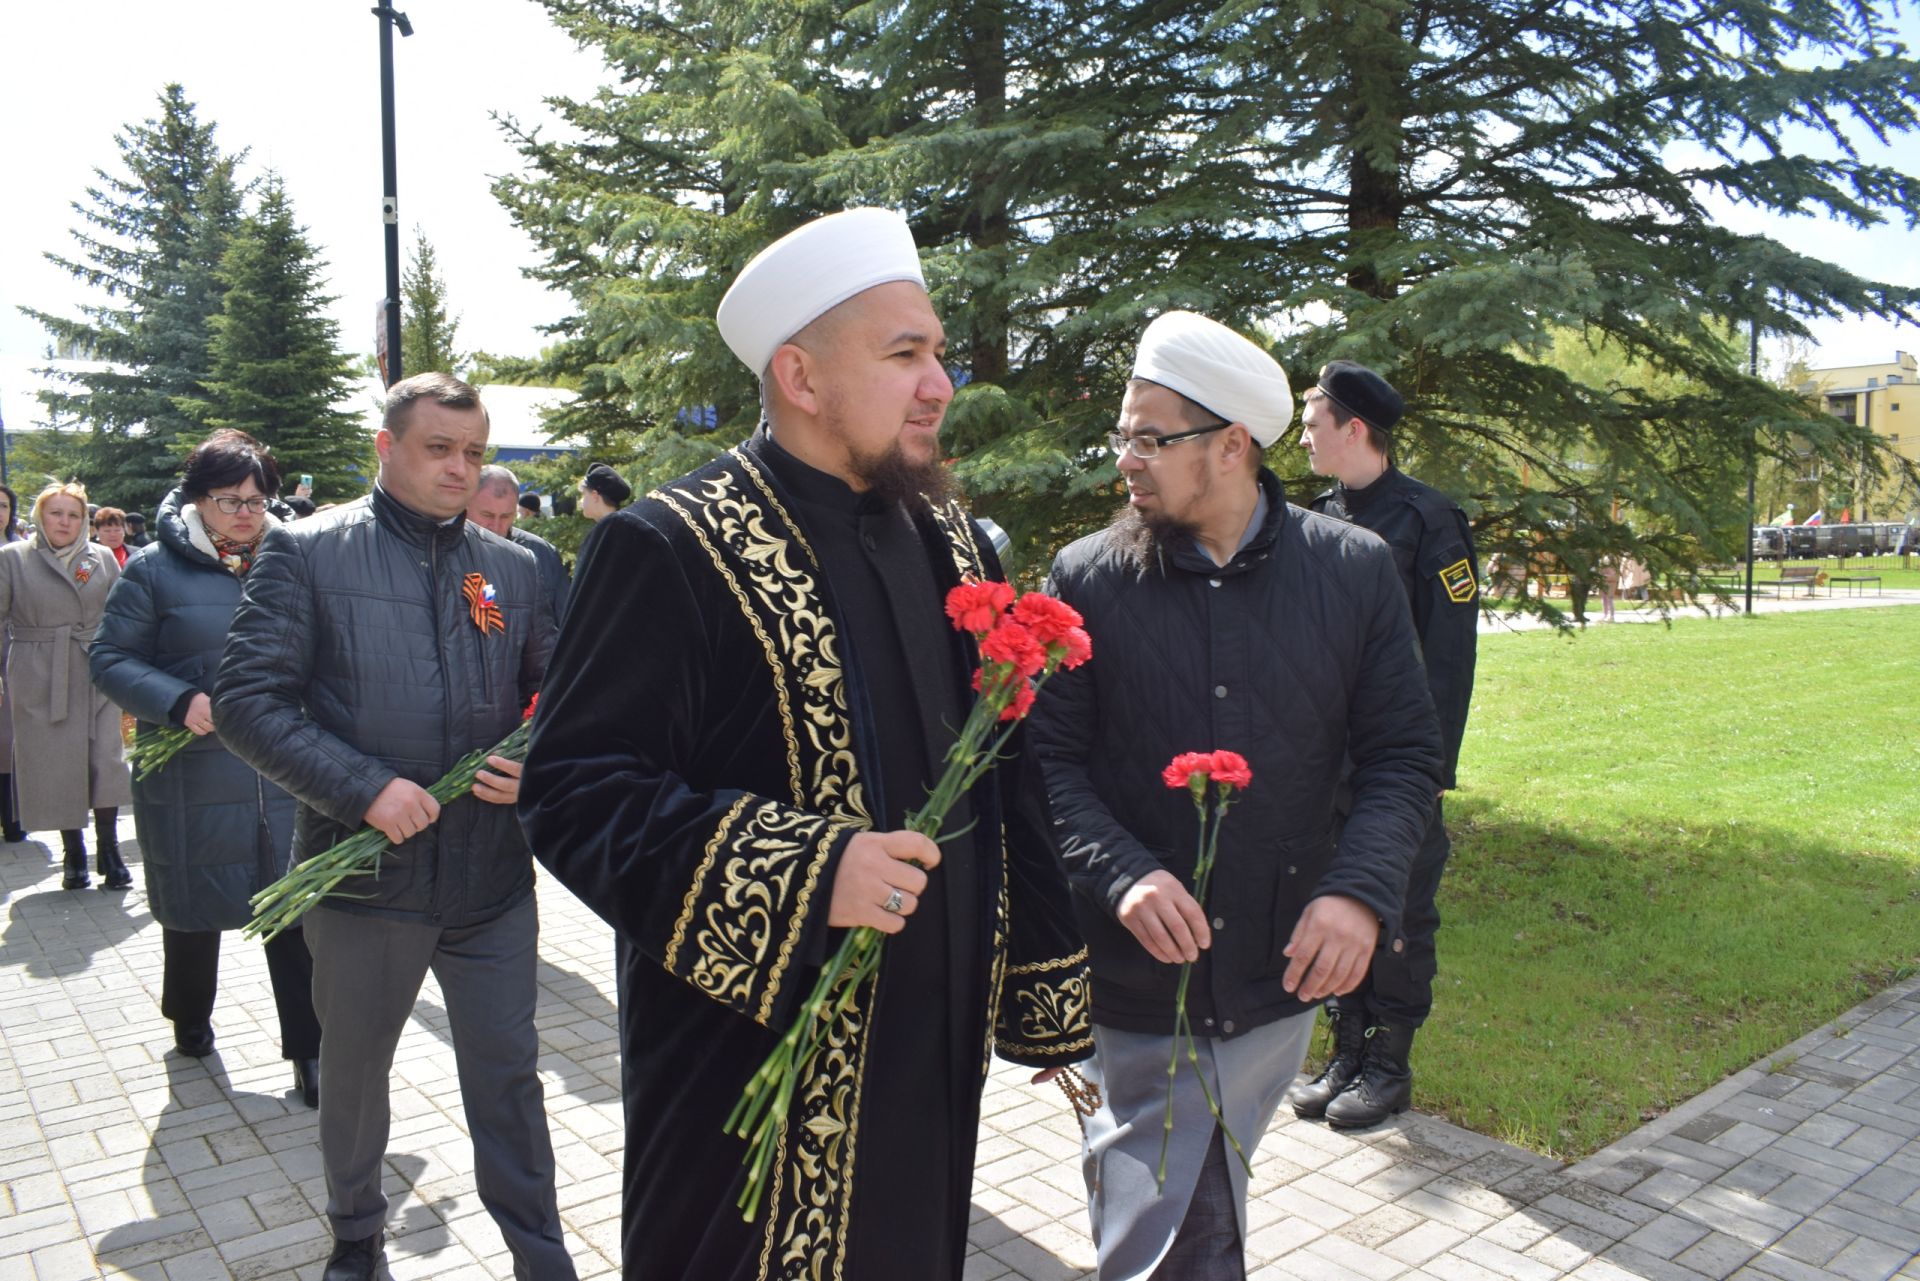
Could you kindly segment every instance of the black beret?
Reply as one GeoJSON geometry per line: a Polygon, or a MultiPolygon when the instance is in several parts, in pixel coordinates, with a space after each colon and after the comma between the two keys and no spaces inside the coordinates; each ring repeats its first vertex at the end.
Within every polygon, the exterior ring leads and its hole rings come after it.
{"type": "Polygon", "coordinates": [[[632,488],[613,468],[603,463],[594,463],[589,467],[583,483],[612,505],[618,507],[626,503],[632,496],[632,488]]]}
{"type": "Polygon", "coordinates": [[[1317,386],[1322,392],[1371,425],[1383,431],[1390,430],[1400,419],[1404,411],[1404,398],[1379,374],[1355,362],[1337,359],[1322,367],[1317,386]]]}
{"type": "Polygon", "coordinates": [[[541,503],[540,496],[536,493],[530,491],[519,494],[518,506],[537,512],[541,509],[541,503]]]}

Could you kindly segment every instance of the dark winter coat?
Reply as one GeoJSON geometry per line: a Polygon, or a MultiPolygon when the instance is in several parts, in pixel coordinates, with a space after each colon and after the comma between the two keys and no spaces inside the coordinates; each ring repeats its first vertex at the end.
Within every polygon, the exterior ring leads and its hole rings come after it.
{"type": "MultiPolygon", "coordinates": [[[[214,723],[235,752],[298,798],[294,858],[304,861],[358,830],[378,793],[397,776],[428,787],[468,753],[495,745],[516,727],[543,674],[555,635],[532,554],[460,517],[443,524],[414,512],[377,487],[369,497],[268,532],[249,575],[215,685],[214,723]],[[494,588],[504,630],[481,629],[462,590],[469,576],[494,588]]],[[[327,904],[340,910],[449,927],[483,923],[520,904],[533,892],[532,862],[513,808],[466,796],[445,806],[437,822],[384,856],[378,879],[353,878],[327,904]]]]}
{"type": "Polygon", "coordinates": [[[546,603],[556,630],[564,614],[571,585],[567,568],[558,550],[545,539],[514,524],[510,529],[511,540],[531,552],[539,565],[541,580],[546,592],[546,603]]]}
{"type": "MultiPolygon", "coordinates": [[[[251,918],[250,897],[289,870],[295,800],[231,753],[216,734],[196,738],[163,767],[133,782],[134,815],[145,868],[144,882],[153,916],[165,927],[186,932],[239,928],[251,918]]],[[[138,718],[140,734],[182,725],[193,694],[210,692],[242,590],[241,580],[219,562],[204,528],[177,488],[165,498],[158,513],[159,542],[133,554],[110,594],[88,658],[93,682],[108,698],[138,718]]]]}
{"type": "Polygon", "coordinates": [[[1214,942],[1195,967],[1187,1004],[1198,1034],[1232,1037],[1305,1009],[1282,985],[1286,946],[1303,908],[1315,897],[1339,894],[1362,902],[1395,934],[1411,861],[1431,812],[1442,768],[1440,735],[1392,555],[1373,534],[1287,504],[1276,477],[1260,473],[1269,511],[1262,529],[1222,568],[1193,545],[1136,561],[1109,530],[1063,549],[1053,565],[1049,589],[1082,612],[1095,649],[1090,663],[1052,678],[1030,718],[1031,744],[1038,751],[1094,972],[1094,1022],[1126,1030],[1170,1034],[1179,966],[1157,962],[1117,919],[1118,905],[1137,879],[1164,868],[1193,888],[1198,819],[1188,792],[1165,787],[1159,774],[1177,753],[1231,749],[1248,758],[1254,777],[1224,821],[1209,897],[1214,942]],[[1349,755],[1354,806],[1336,851],[1334,797],[1349,755]]]}

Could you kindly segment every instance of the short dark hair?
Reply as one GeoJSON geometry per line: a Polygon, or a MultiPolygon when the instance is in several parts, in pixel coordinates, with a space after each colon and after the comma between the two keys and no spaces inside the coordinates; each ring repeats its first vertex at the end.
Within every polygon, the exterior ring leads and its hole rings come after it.
{"type": "Polygon", "coordinates": [[[315,514],[317,508],[312,499],[301,496],[295,496],[286,500],[288,507],[293,513],[296,518],[303,518],[315,514]]]}
{"type": "Polygon", "coordinates": [[[236,429],[222,429],[213,433],[193,449],[186,462],[181,489],[183,498],[191,502],[205,497],[215,488],[237,485],[249,478],[253,479],[263,494],[270,497],[276,494],[281,482],[280,470],[268,449],[252,436],[236,429]]]}
{"type": "Polygon", "coordinates": [[[490,426],[490,419],[476,388],[450,374],[439,372],[428,372],[406,378],[390,387],[386,397],[382,426],[395,437],[403,435],[415,403],[424,399],[448,408],[480,411],[483,421],[490,426]]]}

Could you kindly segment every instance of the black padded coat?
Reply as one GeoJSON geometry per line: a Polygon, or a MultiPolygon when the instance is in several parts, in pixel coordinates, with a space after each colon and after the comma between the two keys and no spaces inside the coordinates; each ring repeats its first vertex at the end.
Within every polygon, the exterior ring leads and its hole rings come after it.
{"type": "MultiPolygon", "coordinates": [[[[358,829],[377,794],[397,775],[427,787],[469,752],[495,745],[515,727],[536,690],[553,645],[554,630],[532,554],[459,517],[443,525],[414,512],[377,487],[368,498],[268,532],[249,575],[215,685],[215,727],[235,752],[299,799],[294,848],[297,861],[320,852],[358,829]],[[470,575],[493,587],[504,630],[481,630],[462,591],[470,575]]],[[[533,890],[532,862],[513,807],[467,797],[445,806],[438,821],[385,856],[378,879],[358,877],[343,883],[328,907],[447,927],[482,923],[521,903],[533,890]]]]}
{"type": "Polygon", "coordinates": [[[1155,961],[1114,915],[1128,889],[1149,871],[1168,869],[1191,888],[1197,852],[1197,812],[1186,790],[1169,791],[1159,774],[1177,753],[1230,749],[1249,759],[1254,779],[1225,818],[1209,898],[1214,943],[1196,965],[1187,1006],[1199,1035],[1236,1036],[1307,1008],[1283,989],[1284,949],[1307,902],[1330,893],[1355,898],[1381,918],[1383,939],[1395,936],[1410,865],[1438,790],[1442,765],[1441,739],[1393,557],[1374,534],[1287,504],[1277,478],[1261,471],[1269,511],[1262,529],[1222,568],[1194,546],[1136,561],[1109,530],[1070,544],[1055,560],[1048,589],[1081,611],[1095,650],[1090,663],[1052,678],[1030,718],[1030,743],[1039,755],[1094,974],[1094,1022],[1130,1031],[1171,1033],[1179,967],[1155,961]],[[1334,796],[1350,756],[1353,807],[1336,853],[1334,796]]]}
{"type": "MultiPolygon", "coordinates": [[[[193,739],[165,767],[133,781],[133,803],[149,907],[163,927],[187,932],[240,928],[251,918],[250,896],[288,871],[295,806],[292,797],[232,754],[216,734],[193,739]]],[[[176,489],[161,503],[157,518],[159,540],[131,556],[109,595],[88,656],[93,684],[112,701],[138,719],[141,734],[181,725],[193,693],[209,693],[242,591],[242,581],[190,537],[182,494],[176,489]]]]}

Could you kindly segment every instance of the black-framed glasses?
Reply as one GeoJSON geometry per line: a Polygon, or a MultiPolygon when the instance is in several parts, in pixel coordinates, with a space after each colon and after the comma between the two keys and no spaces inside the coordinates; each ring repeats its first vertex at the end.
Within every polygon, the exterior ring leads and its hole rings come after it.
{"type": "Polygon", "coordinates": [[[214,497],[213,501],[220,511],[228,515],[236,514],[243,509],[256,514],[265,513],[269,501],[264,497],[258,496],[246,499],[224,495],[214,497]]]}
{"type": "Polygon", "coordinates": [[[1130,453],[1137,459],[1152,460],[1164,447],[1225,429],[1234,424],[1223,421],[1205,427],[1164,435],[1139,434],[1128,437],[1115,431],[1107,435],[1108,445],[1117,458],[1130,453]]]}

